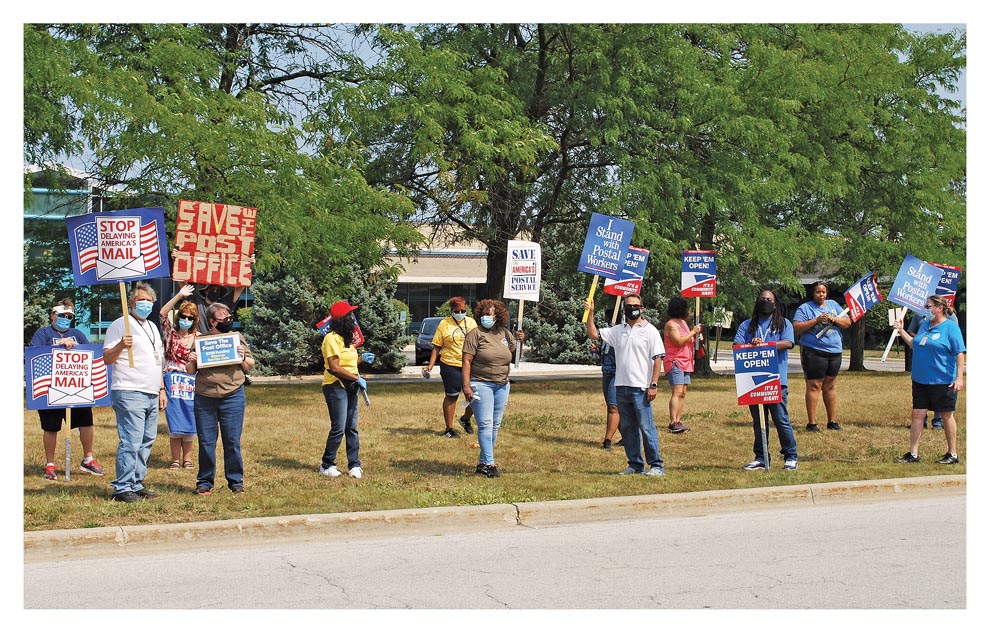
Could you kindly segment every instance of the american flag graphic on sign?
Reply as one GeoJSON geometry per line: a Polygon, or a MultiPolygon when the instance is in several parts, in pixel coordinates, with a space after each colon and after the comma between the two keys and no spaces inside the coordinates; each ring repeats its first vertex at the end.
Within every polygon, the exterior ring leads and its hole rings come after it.
{"type": "Polygon", "coordinates": [[[95,222],[88,222],[77,227],[75,231],[75,238],[79,255],[80,273],[85,273],[95,268],[98,254],[98,241],[97,230],[95,222]]]}
{"type": "Polygon", "coordinates": [[[102,357],[93,359],[92,370],[92,382],[94,390],[94,399],[99,399],[105,397],[108,393],[108,378],[106,366],[102,357]]]}
{"type": "Polygon", "coordinates": [[[31,380],[32,398],[36,399],[43,396],[47,395],[51,383],[52,365],[52,355],[50,353],[34,357],[31,364],[31,380]]]}
{"type": "Polygon", "coordinates": [[[141,250],[144,260],[146,269],[150,270],[156,268],[161,262],[158,235],[157,221],[153,220],[146,224],[142,225],[140,234],[141,242],[141,250]]]}

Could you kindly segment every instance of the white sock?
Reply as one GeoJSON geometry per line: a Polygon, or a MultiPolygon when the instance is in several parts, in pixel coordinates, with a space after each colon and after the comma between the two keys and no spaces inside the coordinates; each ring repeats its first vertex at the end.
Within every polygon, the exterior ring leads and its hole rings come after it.
{"type": "Polygon", "coordinates": [[[84,457],[83,462],[81,463],[86,464],[93,460],[93,457],[91,456],[87,457],[84,457]]]}

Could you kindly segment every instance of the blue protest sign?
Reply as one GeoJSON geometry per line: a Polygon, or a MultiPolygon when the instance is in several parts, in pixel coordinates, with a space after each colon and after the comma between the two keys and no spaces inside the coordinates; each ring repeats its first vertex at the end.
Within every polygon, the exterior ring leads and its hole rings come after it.
{"type": "Polygon", "coordinates": [[[112,368],[106,366],[103,359],[103,346],[98,344],[79,344],[69,350],[59,347],[25,347],[26,405],[28,410],[101,406],[110,406],[109,388],[112,368]]]}
{"type": "Polygon", "coordinates": [[[942,269],[909,254],[905,258],[895,279],[888,300],[908,308],[918,313],[924,313],[927,297],[934,295],[942,276],[942,269]]]}
{"type": "Polygon", "coordinates": [[[74,281],[77,286],[119,282],[127,280],[166,277],[170,275],[165,228],[164,211],[162,207],[154,207],[88,214],[66,219],[74,281]]]}
{"type": "Polygon", "coordinates": [[[592,212],[592,217],[577,270],[611,279],[618,278],[626,259],[626,255],[635,225],[632,221],[624,220],[592,212]]]}
{"type": "Polygon", "coordinates": [[[681,297],[715,298],[716,294],[717,275],[716,270],[716,251],[695,250],[693,251],[683,251],[682,256],[681,297]]]}
{"type": "Polygon", "coordinates": [[[928,262],[942,270],[942,276],[936,289],[935,294],[942,296],[946,299],[949,307],[954,307],[955,300],[961,273],[961,267],[928,262]]]}
{"type": "Polygon", "coordinates": [[[619,276],[615,279],[606,281],[603,287],[603,293],[618,296],[625,296],[631,294],[640,294],[645,275],[650,252],[646,249],[630,246],[628,250],[624,266],[619,276]]]}
{"type": "Polygon", "coordinates": [[[233,333],[202,336],[197,336],[194,341],[198,367],[202,368],[235,364],[244,361],[239,349],[240,343],[240,335],[235,332],[233,333]]]}
{"type": "Polygon", "coordinates": [[[875,274],[869,272],[845,291],[844,295],[850,319],[854,322],[858,321],[871,307],[882,301],[883,297],[878,287],[875,274]]]}
{"type": "Polygon", "coordinates": [[[776,342],[768,342],[758,345],[738,344],[733,346],[733,351],[738,405],[776,404],[782,402],[782,396],[776,342]]]}

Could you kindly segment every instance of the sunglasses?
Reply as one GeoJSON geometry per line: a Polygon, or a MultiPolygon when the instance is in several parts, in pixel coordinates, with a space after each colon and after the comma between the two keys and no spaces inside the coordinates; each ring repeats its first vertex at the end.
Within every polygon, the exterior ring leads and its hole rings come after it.
{"type": "Polygon", "coordinates": [[[216,320],[217,323],[228,323],[233,321],[233,317],[232,315],[225,318],[216,320]]]}
{"type": "Polygon", "coordinates": [[[179,317],[180,319],[195,320],[196,316],[194,315],[180,314],[179,317]]]}
{"type": "Polygon", "coordinates": [[[75,315],[71,313],[56,313],[56,317],[61,318],[66,318],[71,320],[75,318],[75,315]]]}
{"type": "Polygon", "coordinates": [[[466,314],[466,310],[454,310],[453,313],[458,314],[466,314]]]}

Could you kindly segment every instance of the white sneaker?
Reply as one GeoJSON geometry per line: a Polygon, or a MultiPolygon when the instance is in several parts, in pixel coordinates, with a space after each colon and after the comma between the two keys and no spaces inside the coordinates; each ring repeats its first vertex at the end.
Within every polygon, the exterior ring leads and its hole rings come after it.
{"type": "Polygon", "coordinates": [[[620,474],[620,475],[643,474],[643,471],[638,471],[636,470],[632,467],[627,467],[625,470],[618,474],[620,474]]]}
{"type": "Polygon", "coordinates": [[[784,461],[784,470],[797,470],[798,466],[798,461],[793,459],[789,459],[784,461]]]}
{"type": "Polygon", "coordinates": [[[757,460],[753,460],[742,467],[746,470],[761,470],[766,468],[763,462],[757,460]]]}
{"type": "Polygon", "coordinates": [[[334,477],[338,477],[342,474],[335,464],[331,466],[325,469],[321,466],[319,470],[320,474],[325,476],[334,477]]]}
{"type": "Polygon", "coordinates": [[[354,478],[360,479],[363,474],[363,469],[359,466],[355,466],[349,470],[349,475],[354,478]]]}
{"type": "Polygon", "coordinates": [[[649,476],[664,476],[664,468],[657,466],[659,467],[653,467],[647,472],[643,473],[644,475],[649,476]]]}

